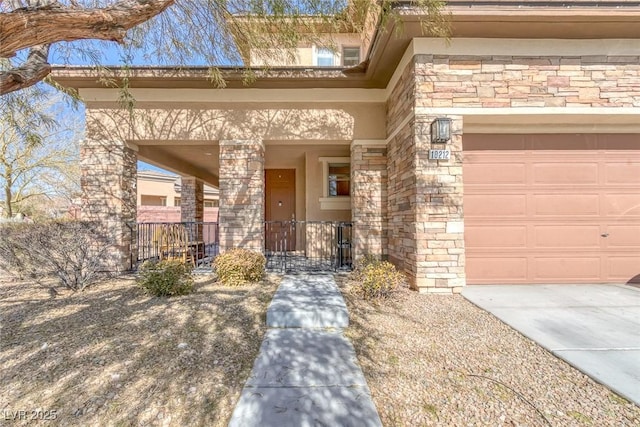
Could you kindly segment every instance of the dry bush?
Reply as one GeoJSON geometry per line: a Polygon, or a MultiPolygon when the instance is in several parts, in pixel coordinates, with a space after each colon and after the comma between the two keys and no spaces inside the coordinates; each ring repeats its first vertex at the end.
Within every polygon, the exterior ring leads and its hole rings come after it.
{"type": "Polygon", "coordinates": [[[191,267],[179,260],[163,260],[161,261],[147,261],[143,263],[139,270],[139,275],[136,281],[137,284],[151,294],[159,297],[166,296],[186,295],[192,291],[194,282],[191,273],[191,267]]]}
{"type": "Polygon", "coordinates": [[[0,268],[21,278],[28,277],[39,281],[52,276],[56,278],[60,284],[75,291],[84,289],[96,279],[100,270],[102,260],[112,246],[110,238],[100,232],[97,223],[83,221],[53,221],[44,223],[8,223],[0,225],[0,268]]]}
{"type": "Polygon", "coordinates": [[[405,279],[403,275],[398,271],[394,265],[387,261],[381,261],[372,256],[368,255],[360,260],[355,270],[350,274],[350,278],[353,282],[353,288],[358,295],[365,299],[377,299],[389,297],[400,286],[404,283],[405,279]]]}
{"type": "Polygon", "coordinates": [[[265,272],[266,259],[262,253],[249,250],[236,248],[219,255],[214,259],[214,266],[219,280],[223,285],[230,286],[239,286],[259,281],[263,276],[265,272]]]}

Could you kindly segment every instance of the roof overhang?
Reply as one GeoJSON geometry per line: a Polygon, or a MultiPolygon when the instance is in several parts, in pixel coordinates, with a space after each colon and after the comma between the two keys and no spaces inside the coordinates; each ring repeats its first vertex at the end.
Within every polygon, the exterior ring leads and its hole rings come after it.
{"type": "MultiPolygon", "coordinates": [[[[451,0],[444,12],[450,14],[451,38],[585,39],[631,39],[640,38],[640,2],[632,1],[471,1],[459,1],[451,0]]],[[[412,38],[424,37],[420,22],[421,16],[408,6],[398,3],[397,7],[401,9],[401,22],[392,22],[385,28],[378,28],[365,61],[359,66],[351,69],[329,68],[290,67],[253,70],[257,77],[254,82],[247,86],[242,68],[220,68],[228,88],[284,89],[292,88],[386,88],[412,38]]],[[[134,67],[126,70],[130,88],[215,88],[209,77],[209,67],[134,67]]],[[[91,67],[53,67],[53,78],[63,86],[75,88],[105,88],[100,82],[98,72],[91,67]]],[[[125,75],[125,69],[111,68],[115,82],[125,75]]]]}

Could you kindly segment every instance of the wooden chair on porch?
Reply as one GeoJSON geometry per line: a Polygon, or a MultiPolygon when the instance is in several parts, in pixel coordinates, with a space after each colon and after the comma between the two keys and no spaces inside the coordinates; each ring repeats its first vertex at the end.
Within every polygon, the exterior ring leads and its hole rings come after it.
{"type": "Polygon", "coordinates": [[[167,259],[178,259],[195,267],[196,261],[193,246],[190,241],[187,228],[182,224],[162,224],[154,233],[153,244],[156,249],[160,260],[167,259]]]}

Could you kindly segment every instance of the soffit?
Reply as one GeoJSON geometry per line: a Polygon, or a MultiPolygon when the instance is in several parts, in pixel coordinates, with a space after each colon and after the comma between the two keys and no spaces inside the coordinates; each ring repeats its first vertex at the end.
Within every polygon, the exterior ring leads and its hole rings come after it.
{"type": "MultiPolygon", "coordinates": [[[[452,1],[448,2],[447,10],[451,13],[451,37],[481,38],[610,39],[640,38],[640,1],[583,1],[579,2],[559,1],[452,1]]],[[[241,68],[222,68],[221,72],[226,79],[228,88],[280,89],[307,88],[385,88],[412,39],[424,35],[418,17],[407,8],[402,17],[403,32],[399,36],[394,23],[384,30],[376,33],[365,64],[350,70],[332,68],[302,67],[273,68],[267,71],[256,69],[257,80],[248,86],[243,81],[241,68]]],[[[129,84],[131,88],[213,88],[208,76],[208,67],[190,67],[177,70],[166,67],[135,67],[129,71],[129,84]]],[[[95,71],[89,67],[54,67],[53,77],[64,86],[78,88],[100,88],[95,71]]],[[[117,76],[124,72],[120,69],[114,69],[117,76]]]]}

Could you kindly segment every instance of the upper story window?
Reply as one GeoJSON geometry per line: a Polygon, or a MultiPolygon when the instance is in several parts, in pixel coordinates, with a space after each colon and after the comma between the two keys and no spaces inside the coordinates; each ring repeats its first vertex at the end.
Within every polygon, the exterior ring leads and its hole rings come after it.
{"type": "Polygon", "coordinates": [[[335,56],[333,51],[327,48],[318,48],[316,54],[316,66],[335,66],[335,56]]]}
{"type": "Polygon", "coordinates": [[[210,199],[205,199],[203,203],[204,205],[204,207],[217,207],[219,206],[219,202],[218,200],[210,199]]]}
{"type": "Polygon", "coordinates": [[[360,47],[343,47],[342,52],[342,58],[343,66],[349,67],[358,65],[360,62],[360,47]]]}
{"type": "Polygon", "coordinates": [[[181,206],[181,198],[179,197],[175,197],[174,200],[174,206],[179,207],[181,206]]]}

